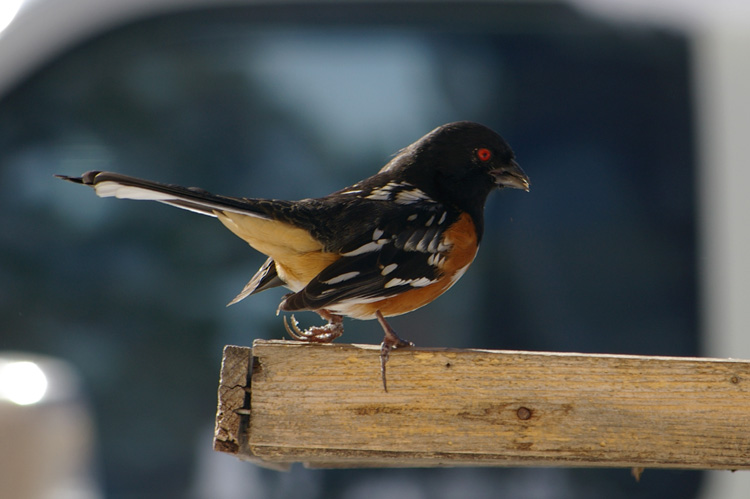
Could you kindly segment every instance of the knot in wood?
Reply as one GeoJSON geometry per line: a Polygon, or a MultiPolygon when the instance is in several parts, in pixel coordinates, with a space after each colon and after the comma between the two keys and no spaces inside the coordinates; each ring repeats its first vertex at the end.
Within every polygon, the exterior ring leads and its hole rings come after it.
{"type": "Polygon", "coordinates": [[[531,410],[527,408],[522,406],[517,411],[517,417],[521,420],[526,420],[530,419],[532,415],[532,411],[531,410]]]}

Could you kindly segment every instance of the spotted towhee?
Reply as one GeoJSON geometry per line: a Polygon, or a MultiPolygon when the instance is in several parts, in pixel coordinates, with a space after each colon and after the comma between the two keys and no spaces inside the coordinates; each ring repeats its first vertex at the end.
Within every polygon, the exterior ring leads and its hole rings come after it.
{"type": "Polygon", "coordinates": [[[529,179],[514,159],[514,153],[504,139],[487,127],[471,122],[454,122],[437,128],[398,153],[378,173],[351,186],[321,198],[294,201],[225,197],[199,189],[157,183],[115,173],[92,171],[80,177],[58,176],[65,180],[92,186],[98,196],[157,201],[218,218],[227,228],[269,258],[231,304],[271,287],[284,286],[293,291],[281,300],[280,311],[315,311],[329,324],[301,331],[293,315],[291,328],[284,317],[285,328],[294,339],[315,342],[330,342],[343,334],[343,316],[359,319],[377,319],[386,333],[381,348],[381,373],[385,386],[385,366],[391,349],[412,344],[399,338],[384,318],[404,314],[427,304],[451,287],[465,272],[475,256],[483,231],[483,209],[488,194],[495,188],[529,189],[529,179]]]}

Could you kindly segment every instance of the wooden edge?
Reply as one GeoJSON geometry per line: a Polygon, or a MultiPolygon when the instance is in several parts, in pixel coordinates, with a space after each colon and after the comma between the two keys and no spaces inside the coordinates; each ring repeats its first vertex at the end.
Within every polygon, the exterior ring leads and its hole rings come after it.
{"type": "Polygon", "coordinates": [[[249,399],[247,395],[250,385],[250,367],[252,360],[252,349],[247,347],[225,346],[223,353],[220,381],[218,391],[218,405],[215,424],[214,445],[214,450],[232,454],[237,454],[240,448],[241,434],[241,420],[243,411],[250,411],[249,399]]]}
{"type": "Polygon", "coordinates": [[[253,363],[252,348],[240,346],[227,345],[224,349],[222,359],[220,379],[218,391],[218,404],[216,416],[213,447],[215,451],[232,454],[241,459],[263,467],[280,471],[289,471],[291,463],[270,462],[252,454],[249,450],[247,444],[247,432],[250,415],[250,409],[253,363]]]}
{"type": "Polygon", "coordinates": [[[214,448],[267,467],[286,469],[295,461],[310,467],[335,468],[470,466],[538,466],[700,469],[750,469],[750,436],[741,430],[750,426],[750,362],[742,360],[626,355],[445,349],[400,349],[394,352],[388,365],[389,391],[383,392],[378,369],[379,347],[371,345],[315,344],[278,340],[256,340],[252,348],[227,346],[224,352],[214,448]]]}

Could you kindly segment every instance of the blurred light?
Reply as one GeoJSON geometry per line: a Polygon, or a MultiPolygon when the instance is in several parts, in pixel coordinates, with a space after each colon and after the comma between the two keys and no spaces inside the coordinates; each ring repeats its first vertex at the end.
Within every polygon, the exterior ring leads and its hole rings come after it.
{"type": "Polygon", "coordinates": [[[44,396],[47,390],[48,385],[48,381],[46,376],[42,370],[36,363],[28,361],[17,361],[4,364],[0,364],[0,399],[5,399],[19,405],[29,405],[39,402],[44,396]]]}
{"type": "Polygon", "coordinates": [[[0,3],[0,33],[11,23],[17,14],[24,0],[2,0],[0,3]]]}

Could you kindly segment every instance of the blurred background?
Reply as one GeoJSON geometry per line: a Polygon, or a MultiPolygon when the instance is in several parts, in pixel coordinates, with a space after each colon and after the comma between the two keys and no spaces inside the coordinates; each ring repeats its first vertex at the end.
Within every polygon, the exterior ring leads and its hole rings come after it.
{"type": "MultiPolygon", "coordinates": [[[[750,487],[746,474],[647,470],[638,484],[627,470],[547,469],[308,470],[296,465],[289,474],[265,470],[210,450],[221,354],[225,344],[250,345],[255,338],[283,338],[285,329],[275,311],[283,290],[271,290],[226,308],[264,259],[214,220],[156,204],[99,199],[89,190],[53,179],[52,174],[78,175],[88,170],[109,170],[228,195],[295,199],[322,196],[376,172],[394,153],[440,124],[461,119],[482,122],[506,137],[533,183],[531,193],[503,192],[489,198],[483,247],[468,274],[437,303],[391,321],[398,332],[420,346],[538,350],[750,358],[750,346],[742,335],[750,293],[748,204],[742,189],[747,183],[750,65],[749,9],[734,2],[664,2],[587,0],[576,2],[241,2],[161,1],[17,0],[0,11],[0,431],[0,496],[24,498],[453,498],[741,498],[750,487]]],[[[380,343],[381,330],[374,322],[347,321],[345,342],[380,343]]],[[[303,326],[319,322],[314,314],[300,314],[303,326]]]]}

